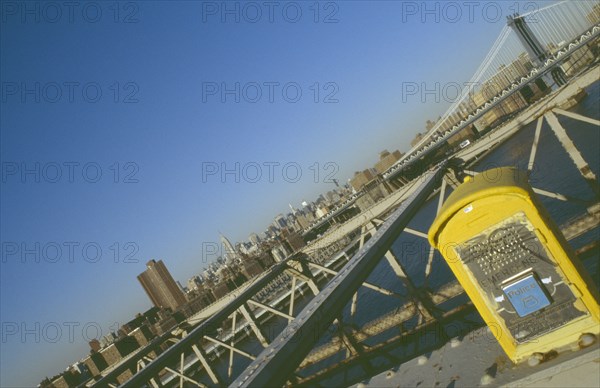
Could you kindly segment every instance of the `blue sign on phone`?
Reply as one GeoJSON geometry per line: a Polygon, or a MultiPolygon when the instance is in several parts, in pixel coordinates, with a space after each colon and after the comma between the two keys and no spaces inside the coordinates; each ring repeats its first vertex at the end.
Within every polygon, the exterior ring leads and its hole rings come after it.
{"type": "Polygon", "coordinates": [[[551,303],[542,287],[533,274],[531,274],[503,287],[502,288],[504,292],[520,317],[526,316],[547,306],[551,303]]]}

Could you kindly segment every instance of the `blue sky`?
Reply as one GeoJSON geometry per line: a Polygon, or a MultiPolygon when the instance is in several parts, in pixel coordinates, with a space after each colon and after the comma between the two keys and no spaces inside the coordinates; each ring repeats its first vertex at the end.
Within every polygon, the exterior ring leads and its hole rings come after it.
{"type": "Polygon", "coordinates": [[[334,177],[344,183],[354,171],[374,165],[382,149],[406,151],[415,133],[423,129],[425,121],[441,114],[449,103],[402,97],[402,82],[433,83],[467,82],[493,43],[511,9],[548,4],[525,2],[478,3],[471,20],[465,7],[460,18],[440,3],[426,3],[441,13],[421,17],[423,3],[389,2],[321,2],[316,16],[313,2],[280,2],[270,23],[266,7],[255,24],[249,21],[255,10],[240,2],[240,23],[230,14],[221,21],[221,2],[82,2],[71,12],[62,2],[53,8],[42,2],[2,2],[0,45],[2,186],[1,191],[1,313],[2,329],[0,386],[36,385],[45,375],[52,376],[88,353],[87,339],[93,338],[98,327],[103,335],[151,306],[136,278],[150,258],[163,259],[177,281],[184,282],[208,264],[202,254],[202,242],[217,242],[219,229],[233,241],[245,240],[252,231],[262,232],[274,216],[335,186],[323,182],[328,161],[339,167],[334,177]],[[240,163],[240,183],[233,174],[203,176],[203,166],[233,168],[240,163]],[[233,89],[240,83],[239,104],[233,94],[220,95],[221,88],[233,89]],[[257,164],[263,175],[253,183],[257,164]],[[268,165],[274,166],[272,183],[268,178],[268,165]],[[273,101],[269,102],[269,85],[273,85],[273,101]],[[493,15],[498,3],[503,15],[493,15]],[[298,8],[303,14],[293,23],[298,8]]]}

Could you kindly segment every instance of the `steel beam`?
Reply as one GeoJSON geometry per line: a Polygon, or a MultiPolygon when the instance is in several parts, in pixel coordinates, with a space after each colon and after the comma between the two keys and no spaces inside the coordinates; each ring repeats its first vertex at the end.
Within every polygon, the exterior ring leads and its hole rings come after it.
{"type": "Polygon", "coordinates": [[[244,351],[240,349],[236,348],[233,340],[232,339],[231,344],[228,344],[218,339],[209,336],[205,336],[204,338],[209,341],[228,349],[233,353],[234,352],[252,360],[254,360],[256,357],[251,354],[244,351]]]}
{"type": "MultiPolygon", "coordinates": [[[[410,301],[402,306],[379,317],[370,322],[364,324],[355,335],[356,340],[360,342],[364,342],[379,335],[387,330],[402,328],[404,323],[419,313],[416,302],[410,301]]],[[[322,361],[334,355],[339,352],[340,339],[334,336],[331,341],[312,350],[308,356],[303,360],[299,368],[303,369],[322,361]]],[[[465,293],[462,286],[456,281],[443,286],[436,294],[433,294],[431,299],[435,305],[443,303],[465,293]]]]}
{"type": "MultiPolygon", "coordinates": [[[[362,286],[371,289],[384,295],[391,296],[401,297],[405,295],[402,295],[394,292],[387,289],[368,282],[364,282],[362,286]]],[[[332,270],[322,265],[316,263],[308,262],[309,266],[312,266],[323,271],[332,275],[337,275],[338,271],[332,270]]]]}
{"type": "MultiPolygon", "coordinates": [[[[290,275],[298,278],[306,283],[312,291],[314,295],[318,295],[319,289],[317,285],[312,276],[312,273],[307,269],[302,268],[302,271],[292,267],[288,266],[286,270],[290,275]]],[[[303,263],[295,262],[301,265],[303,263]]]]}
{"type": "Polygon", "coordinates": [[[440,173],[447,163],[443,163],[422,177],[422,182],[412,195],[408,197],[364,246],[354,256],[347,264],[306,307],[296,318],[249,366],[231,385],[235,387],[260,387],[283,386],[304,358],[338,315],[355,292],[365,280],[391,246],[398,236],[437,186],[442,177],[440,173]]]}
{"type": "MultiPolygon", "coordinates": [[[[327,368],[322,369],[311,375],[305,377],[297,382],[297,386],[328,386],[327,382],[322,384],[323,381],[345,371],[356,370],[361,366],[365,358],[372,360],[378,357],[386,356],[388,352],[400,346],[406,346],[406,344],[414,344],[415,347],[419,346],[419,341],[426,336],[433,332],[437,333],[442,330],[445,324],[452,322],[476,311],[475,307],[470,303],[459,306],[450,311],[445,313],[442,321],[429,321],[414,328],[406,332],[400,334],[386,341],[380,342],[365,350],[365,354],[358,356],[358,355],[339,361],[327,368]]],[[[391,367],[399,365],[414,358],[416,354],[411,354],[407,356],[401,356],[393,361],[393,365],[383,364],[378,360],[375,373],[366,374],[358,378],[359,381],[391,367]]],[[[444,344],[439,342],[435,342],[419,349],[420,355],[436,349],[444,344]]],[[[358,382],[356,377],[353,380],[345,381],[341,385],[351,385],[358,382]]],[[[474,325],[474,329],[483,325],[483,323],[478,325],[474,325]]]]}
{"type": "Polygon", "coordinates": [[[600,120],[593,119],[579,114],[563,110],[558,108],[555,108],[552,110],[556,113],[569,117],[573,119],[582,121],[593,125],[600,126],[600,120]]]}
{"type": "Polygon", "coordinates": [[[247,302],[261,308],[274,314],[283,317],[287,319],[292,319],[292,321],[294,317],[288,314],[282,312],[278,310],[273,307],[255,300],[251,299],[247,302]]]}
{"type": "Polygon", "coordinates": [[[528,164],[528,171],[532,172],[534,165],[534,163],[540,136],[541,131],[543,124],[544,116],[540,116],[538,119],[535,132],[534,139],[530,153],[530,156],[528,164]]]}
{"type": "Polygon", "coordinates": [[[403,231],[416,236],[427,239],[428,238],[427,234],[407,227],[407,228],[403,231]]]}
{"type": "Polygon", "coordinates": [[[219,375],[214,371],[209,363],[208,364],[207,356],[203,349],[194,344],[192,347],[192,349],[205,370],[211,379],[212,382],[220,386],[224,385],[219,375]]]}
{"type": "Polygon", "coordinates": [[[580,172],[582,176],[588,184],[596,196],[600,198],[600,188],[598,184],[597,178],[572,141],[568,136],[565,130],[559,122],[555,115],[551,112],[547,112],[544,116],[550,125],[551,128],[566,151],[580,172]]]}
{"type": "Polygon", "coordinates": [[[296,285],[296,279],[298,279],[294,276],[292,276],[291,288],[288,315],[293,318],[288,319],[288,325],[293,320],[294,308],[295,297],[296,285]]]}
{"type": "MultiPolygon", "coordinates": [[[[425,270],[425,285],[427,286],[429,279],[431,271],[435,250],[433,246],[430,246],[429,254],[428,259],[425,270]]],[[[436,211],[436,216],[438,215],[444,202],[445,198],[446,180],[442,180],[436,211]]]]}
{"type": "Polygon", "coordinates": [[[250,309],[248,305],[244,303],[239,310],[242,314],[248,323],[260,342],[264,347],[268,347],[268,342],[267,337],[260,326],[260,324],[253,313],[250,309]]]}
{"type": "MultiPolygon", "coordinates": [[[[145,383],[155,376],[168,365],[169,361],[176,357],[185,349],[189,349],[194,345],[200,342],[204,336],[213,332],[215,327],[217,327],[231,315],[246,301],[251,298],[261,289],[277,276],[281,274],[287,268],[288,262],[293,256],[277,264],[265,275],[244,291],[237,298],[196,327],[185,337],[176,344],[166,350],[121,386],[124,387],[137,387],[145,385],[145,383]]],[[[129,362],[120,365],[105,376],[93,384],[92,387],[105,387],[110,383],[116,381],[117,376],[129,368],[129,362]]],[[[135,362],[153,349],[144,349],[139,358],[135,357],[128,361],[135,362]]]]}
{"type": "Polygon", "coordinates": [[[228,378],[231,378],[233,371],[234,352],[236,329],[237,311],[232,314],[232,323],[230,347],[229,361],[228,370],[228,378]]]}

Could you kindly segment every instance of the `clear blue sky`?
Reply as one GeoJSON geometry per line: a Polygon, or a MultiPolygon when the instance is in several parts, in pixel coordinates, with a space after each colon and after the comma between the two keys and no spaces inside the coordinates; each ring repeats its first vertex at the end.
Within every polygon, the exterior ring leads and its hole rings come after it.
{"type": "MultiPolygon", "coordinates": [[[[267,7],[256,24],[249,21],[257,10],[242,7],[239,24],[229,14],[222,23],[218,2],[120,2],[82,3],[72,10],[59,1],[56,9],[39,2],[2,2],[0,35],[2,98],[0,123],[2,172],[1,203],[1,313],[2,329],[0,387],[34,385],[88,353],[87,337],[94,338],[96,326],[105,334],[151,306],[136,278],[150,258],[163,259],[177,281],[184,282],[207,265],[202,256],[202,242],[217,242],[219,229],[233,241],[245,240],[250,232],[262,232],[274,216],[335,186],[323,182],[327,161],[340,166],[334,177],[345,183],[354,171],[374,165],[382,149],[406,151],[415,133],[422,130],[426,120],[440,115],[449,103],[423,103],[416,96],[402,102],[402,83],[467,82],[493,43],[515,2],[501,3],[502,15],[496,19],[494,11],[481,2],[470,21],[467,8],[454,24],[455,14],[442,8],[438,24],[430,14],[424,22],[401,2],[322,2],[317,24],[313,2],[295,2],[282,13],[285,2],[279,3],[270,22],[267,7]],[[257,164],[262,166],[262,176],[255,184],[228,174],[223,184],[219,174],[203,178],[203,165],[233,168],[236,162],[246,167],[246,177],[254,178],[257,164]],[[234,97],[206,94],[212,86],[233,88],[239,81],[241,103],[234,103],[234,97]],[[302,177],[294,184],[295,169],[288,169],[287,182],[280,169],[286,162],[302,168],[302,177]],[[295,104],[294,88],[282,97],[282,85],[289,83],[299,86],[303,94],[295,104]],[[262,95],[255,104],[244,100],[256,98],[255,82],[262,86],[262,95]],[[272,104],[269,100],[268,82],[277,82],[272,104]],[[271,183],[266,163],[277,162],[271,183]],[[39,183],[34,173],[22,174],[24,168],[35,171],[39,162],[39,183]],[[315,103],[314,83],[319,82],[319,101],[315,103]],[[322,102],[331,92],[338,103],[322,102]],[[303,12],[298,22],[291,23],[298,8],[303,12]],[[318,184],[315,180],[314,164],[319,166],[318,184]]],[[[428,3],[432,9],[444,3],[428,3]]]]}

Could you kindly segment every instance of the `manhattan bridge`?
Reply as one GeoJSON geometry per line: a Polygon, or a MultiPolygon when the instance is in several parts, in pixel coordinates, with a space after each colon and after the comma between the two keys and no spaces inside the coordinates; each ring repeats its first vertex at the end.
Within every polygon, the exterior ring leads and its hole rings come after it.
{"type": "MultiPolygon", "coordinates": [[[[356,197],[369,194],[362,192],[304,230],[304,234],[318,236],[312,242],[239,288],[235,296],[214,303],[88,382],[85,386],[102,387],[222,386],[353,385],[379,376],[378,385],[399,385],[400,365],[410,364],[413,373],[443,375],[443,351],[455,364],[450,386],[460,383],[470,385],[467,375],[477,368],[477,359],[485,360],[494,342],[461,284],[453,277],[440,254],[427,243],[427,231],[449,193],[468,176],[478,175],[476,163],[528,124],[535,124],[534,139],[528,149],[524,169],[533,172],[537,159],[545,153],[543,137],[553,137],[566,154],[576,176],[594,199],[585,200],[545,188],[542,182],[531,182],[534,192],[541,198],[566,204],[578,203],[582,209],[557,222],[567,242],[593,232],[596,237],[575,251],[582,260],[597,260],[600,212],[598,180],[585,156],[572,140],[566,120],[586,126],[588,131],[599,131],[600,120],[567,110],[577,103],[584,89],[600,79],[600,3],[563,1],[523,15],[511,15],[490,50],[447,111],[425,136],[381,177],[380,186],[386,188],[388,195],[368,208],[328,229],[337,215],[356,204],[356,197]],[[468,147],[451,147],[449,140],[465,131],[475,138],[468,147]],[[466,346],[468,332],[488,338],[479,348],[466,346]],[[416,214],[428,208],[427,222],[413,222],[416,214]],[[394,245],[403,236],[410,236],[417,243],[394,245]],[[442,282],[440,272],[449,273],[442,282]],[[387,304],[391,309],[375,308],[387,304]]],[[[502,362],[492,359],[482,374],[505,385],[534,373],[535,369],[507,372],[501,381],[502,362]]],[[[582,363],[558,356],[554,363],[582,363]]],[[[474,384],[490,383],[483,378],[474,384]]]]}

